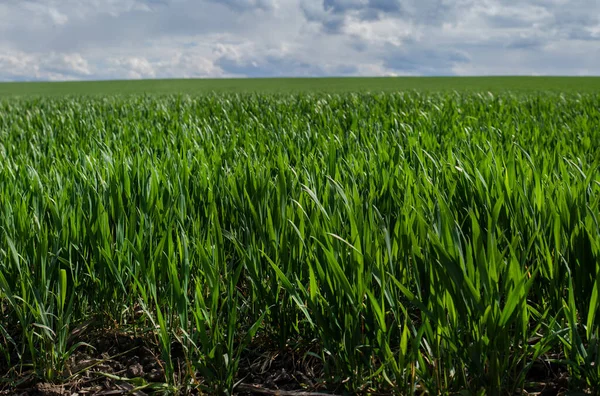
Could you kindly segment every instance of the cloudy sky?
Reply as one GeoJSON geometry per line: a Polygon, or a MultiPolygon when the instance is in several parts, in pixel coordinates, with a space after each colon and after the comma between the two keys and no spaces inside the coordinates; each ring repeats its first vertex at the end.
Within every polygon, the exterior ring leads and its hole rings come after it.
{"type": "Polygon", "coordinates": [[[393,75],[600,75],[600,0],[0,0],[0,80],[74,80],[191,77],[223,77],[393,75]]]}

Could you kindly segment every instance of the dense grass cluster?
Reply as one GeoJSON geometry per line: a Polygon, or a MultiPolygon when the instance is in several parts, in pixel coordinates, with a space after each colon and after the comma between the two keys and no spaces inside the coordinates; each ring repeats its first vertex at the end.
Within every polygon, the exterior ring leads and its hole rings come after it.
{"type": "Polygon", "coordinates": [[[569,388],[594,390],[600,380],[600,318],[598,298],[600,283],[600,95],[385,94],[204,96],[200,97],[71,98],[3,100],[0,104],[0,362],[11,369],[5,375],[12,385],[28,372],[45,381],[66,381],[72,373],[68,360],[74,350],[86,349],[94,330],[116,330],[158,340],[166,390],[232,393],[243,363],[259,354],[293,353],[313,363],[315,379],[334,391],[407,393],[458,391],[514,392],[531,384],[530,369],[540,364],[567,373],[569,388]]]}

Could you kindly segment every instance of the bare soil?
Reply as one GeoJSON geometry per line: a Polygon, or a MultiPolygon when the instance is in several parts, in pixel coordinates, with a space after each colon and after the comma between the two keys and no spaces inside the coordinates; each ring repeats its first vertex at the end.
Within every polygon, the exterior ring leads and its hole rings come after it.
{"type": "MultiPolygon", "coordinates": [[[[61,384],[54,384],[36,381],[32,373],[24,372],[17,378],[4,359],[0,359],[0,373],[8,373],[12,377],[0,382],[0,395],[40,396],[95,395],[132,395],[139,396],[162,393],[160,385],[166,383],[164,371],[157,344],[154,340],[111,331],[91,335],[88,342],[95,349],[77,351],[71,357],[67,365],[68,370],[61,384]],[[136,389],[136,385],[143,382],[160,386],[153,388],[136,389]]],[[[261,343],[257,339],[257,345],[244,355],[239,365],[238,382],[234,394],[243,395],[316,396],[343,394],[335,389],[327,388],[326,383],[323,379],[323,369],[319,359],[312,357],[301,351],[290,348],[283,352],[274,352],[275,348],[261,343]]],[[[526,389],[519,390],[518,394],[547,396],[568,394],[569,380],[565,367],[542,361],[534,364],[528,375],[526,389]]],[[[172,354],[176,367],[182,367],[183,360],[175,345],[172,354]]],[[[365,389],[365,394],[375,395],[376,393],[365,389]]],[[[186,394],[202,394],[195,390],[186,394]]],[[[198,378],[199,384],[203,380],[198,378]]]]}

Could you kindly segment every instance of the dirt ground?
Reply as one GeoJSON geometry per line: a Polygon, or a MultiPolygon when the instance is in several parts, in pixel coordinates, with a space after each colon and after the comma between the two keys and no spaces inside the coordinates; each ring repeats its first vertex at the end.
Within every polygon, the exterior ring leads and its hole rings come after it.
{"type": "MultiPolygon", "coordinates": [[[[27,377],[27,373],[18,381],[11,381],[11,387],[0,381],[0,395],[37,396],[98,395],[132,395],[139,396],[164,393],[167,391],[163,365],[158,352],[158,346],[150,340],[126,334],[108,332],[91,337],[90,344],[94,347],[93,354],[83,350],[74,353],[68,363],[68,377],[66,382],[60,385],[34,381],[33,376],[27,377]]],[[[242,395],[316,396],[344,394],[335,390],[327,391],[318,359],[311,360],[292,350],[285,353],[277,353],[258,347],[242,358],[239,367],[237,384],[233,394],[242,395]]],[[[535,363],[529,373],[527,380],[527,388],[517,393],[527,395],[541,395],[545,396],[571,394],[566,392],[569,385],[567,374],[563,367],[539,361],[535,363]]],[[[176,350],[172,350],[175,367],[182,367],[182,354],[176,350]]],[[[201,393],[197,390],[182,392],[186,394],[212,394],[208,389],[201,393]]],[[[0,360],[0,372],[9,372],[10,368],[6,367],[6,363],[0,360]]],[[[376,395],[376,393],[365,389],[364,394],[376,395]]],[[[197,378],[200,385],[203,379],[197,378]]]]}

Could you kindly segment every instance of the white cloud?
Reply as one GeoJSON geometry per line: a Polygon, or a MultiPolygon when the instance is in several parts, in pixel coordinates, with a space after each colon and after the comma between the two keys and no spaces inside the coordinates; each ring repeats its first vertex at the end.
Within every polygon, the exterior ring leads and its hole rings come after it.
{"type": "Polygon", "coordinates": [[[386,17],[371,21],[362,20],[355,15],[350,14],[347,18],[345,26],[340,31],[372,46],[379,46],[389,44],[400,46],[407,40],[418,40],[422,39],[426,28],[416,24],[411,21],[397,18],[393,18],[386,17]]]}
{"type": "Polygon", "coordinates": [[[53,8],[48,9],[48,13],[52,20],[56,25],[63,25],[68,22],[68,17],[57,10],[53,8]]]}
{"type": "Polygon", "coordinates": [[[20,52],[5,52],[0,55],[0,68],[3,77],[7,80],[19,80],[23,79],[32,80],[66,80],[83,79],[93,75],[92,70],[86,59],[77,53],[62,54],[54,53],[31,54],[20,52]]]}
{"type": "Polygon", "coordinates": [[[496,74],[600,74],[600,3],[596,0],[476,0],[124,0],[4,0],[0,5],[0,80],[44,80],[186,77],[350,75],[496,74]]]}
{"type": "Polygon", "coordinates": [[[110,68],[127,73],[126,77],[131,79],[150,78],[156,77],[156,73],[153,67],[147,59],[141,57],[137,57],[114,58],[110,59],[108,63],[110,68]]]}

